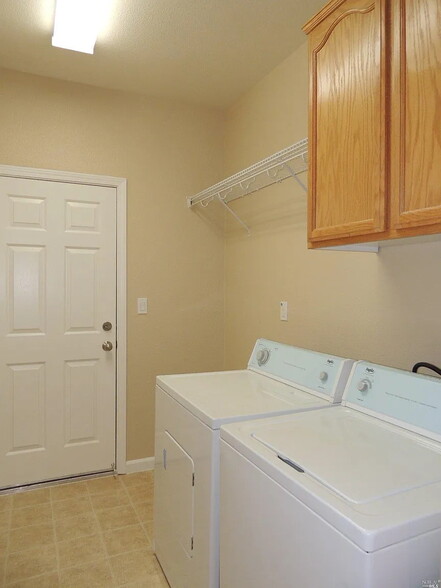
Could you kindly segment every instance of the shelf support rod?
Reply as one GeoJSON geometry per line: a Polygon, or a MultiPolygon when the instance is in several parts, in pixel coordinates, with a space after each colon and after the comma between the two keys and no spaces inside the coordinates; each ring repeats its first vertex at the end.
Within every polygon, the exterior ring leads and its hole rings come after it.
{"type": "Polygon", "coordinates": [[[291,175],[298,183],[303,189],[306,193],[307,192],[307,188],[305,184],[299,179],[296,173],[292,170],[291,166],[287,163],[284,163],[285,166],[291,175]]]}
{"type": "Polygon", "coordinates": [[[228,205],[221,197],[222,196],[218,195],[217,199],[233,216],[247,232],[248,236],[250,235],[250,230],[249,228],[240,218],[228,205]]]}

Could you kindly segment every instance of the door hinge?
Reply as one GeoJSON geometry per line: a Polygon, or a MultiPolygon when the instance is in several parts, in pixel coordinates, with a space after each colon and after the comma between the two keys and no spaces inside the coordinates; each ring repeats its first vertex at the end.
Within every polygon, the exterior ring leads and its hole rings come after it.
{"type": "Polygon", "coordinates": [[[194,488],[195,482],[195,475],[193,472],[192,477],[192,485],[194,488]]]}
{"type": "Polygon", "coordinates": [[[195,538],[191,537],[191,550],[193,550],[194,546],[194,539],[195,538]]]}

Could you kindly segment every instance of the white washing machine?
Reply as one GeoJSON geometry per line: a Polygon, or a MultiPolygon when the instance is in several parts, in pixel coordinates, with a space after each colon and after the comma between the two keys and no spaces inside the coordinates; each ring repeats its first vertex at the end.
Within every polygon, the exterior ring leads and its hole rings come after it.
{"type": "Polygon", "coordinates": [[[221,429],[221,586],[225,588],[426,588],[440,586],[441,532],[441,380],[358,361],[354,366],[340,406],[333,409],[228,425],[221,429]]]}
{"type": "Polygon", "coordinates": [[[155,473],[154,529],[155,539],[155,552],[172,588],[217,588],[219,584],[219,476],[220,427],[223,423],[330,407],[339,402],[353,361],[297,348],[261,339],[256,342],[246,370],[163,376],[157,377],[156,398],[155,473]]]}

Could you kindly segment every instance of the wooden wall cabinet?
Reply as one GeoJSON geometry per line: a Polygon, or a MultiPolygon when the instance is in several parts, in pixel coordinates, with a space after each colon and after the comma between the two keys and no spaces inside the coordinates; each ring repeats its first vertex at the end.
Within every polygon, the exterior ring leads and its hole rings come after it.
{"type": "Polygon", "coordinates": [[[310,72],[309,185],[308,241],[311,248],[437,233],[441,230],[441,0],[332,0],[303,28],[309,36],[310,72]]]}

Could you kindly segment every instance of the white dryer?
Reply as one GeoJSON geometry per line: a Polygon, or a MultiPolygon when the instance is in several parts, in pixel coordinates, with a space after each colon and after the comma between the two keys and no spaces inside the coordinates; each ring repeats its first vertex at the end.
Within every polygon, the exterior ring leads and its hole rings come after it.
{"type": "Polygon", "coordinates": [[[354,367],[340,406],[333,409],[228,425],[221,429],[221,587],[228,588],[416,588],[440,586],[441,534],[441,380],[358,361],[354,367]]]}
{"type": "Polygon", "coordinates": [[[257,341],[246,370],[163,376],[157,377],[156,398],[155,474],[154,529],[156,555],[172,588],[217,588],[219,584],[219,474],[220,425],[231,422],[331,407],[339,402],[353,361],[293,347],[261,339],[257,341]]]}

